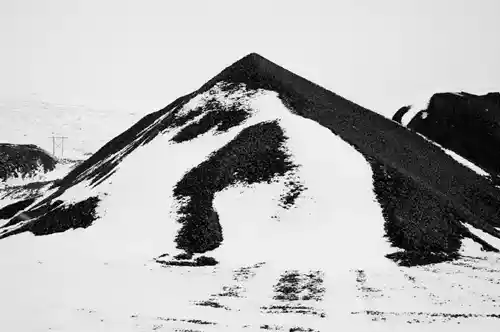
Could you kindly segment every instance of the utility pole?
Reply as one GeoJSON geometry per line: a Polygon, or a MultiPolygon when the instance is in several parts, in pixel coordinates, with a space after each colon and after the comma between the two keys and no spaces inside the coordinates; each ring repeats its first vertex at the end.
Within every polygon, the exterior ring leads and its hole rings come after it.
{"type": "Polygon", "coordinates": [[[56,156],[56,148],[61,148],[61,157],[63,157],[64,153],[64,139],[65,139],[69,138],[65,136],[51,136],[52,142],[53,150],[53,155],[56,156]],[[58,143],[59,142],[61,143],[58,143]]]}

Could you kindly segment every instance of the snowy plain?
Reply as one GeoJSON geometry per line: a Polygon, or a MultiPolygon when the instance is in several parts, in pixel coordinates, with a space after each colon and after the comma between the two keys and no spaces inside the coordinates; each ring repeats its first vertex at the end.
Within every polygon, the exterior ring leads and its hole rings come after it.
{"type": "MultiPolygon", "coordinates": [[[[187,142],[175,143],[170,140],[182,127],[169,131],[127,156],[108,180],[93,189],[83,182],[65,192],[60,198],[68,204],[97,194],[101,199],[97,220],[89,228],[36,237],[28,232],[0,240],[0,329],[7,331],[331,331],[468,331],[479,326],[485,331],[498,331],[500,309],[500,259],[496,255],[482,252],[476,243],[464,239],[462,251],[468,257],[456,262],[409,268],[399,267],[383,255],[395,251],[383,237],[383,217],[373,192],[372,171],[365,159],[348,144],[319,124],[292,114],[282,103],[275,92],[260,90],[255,94],[247,94],[243,86],[237,98],[252,109],[252,117],[225,133],[210,131],[187,142]],[[284,148],[299,167],[270,183],[249,185],[238,184],[217,193],[213,202],[223,228],[224,240],[220,247],[206,254],[217,259],[221,264],[211,267],[167,267],[156,263],[155,258],[165,253],[176,255],[174,238],[178,231],[178,205],[171,190],[185,173],[235,138],[241,130],[255,124],[276,119],[287,137],[284,148]],[[279,198],[287,188],[285,182],[292,178],[306,187],[289,210],[279,205],[279,198]],[[278,285],[287,275],[294,298],[281,299],[278,285]],[[319,141],[332,153],[323,153],[314,146],[319,141]]],[[[185,115],[214,95],[226,103],[234,102],[216,87],[186,105],[180,114],[185,115]]]]}
{"type": "Polygon", "coordinates": [[[16,144],[34,144],[52,153],[53,147],[52,136],[67,136],[63,144],[60,140],[56,140],[56,158],[85,159],[108,141],[132,125],[145,114],[141,112],[123,112],[115,110],[97,110],[77,105],[66,105],[34,100],[8,100],[0,102],[0,113],[2,117],[0,124],[0,142],[4,142],[16,144]],[[62,143],[64,147],[64,153],[62,156],[62,143]]]}

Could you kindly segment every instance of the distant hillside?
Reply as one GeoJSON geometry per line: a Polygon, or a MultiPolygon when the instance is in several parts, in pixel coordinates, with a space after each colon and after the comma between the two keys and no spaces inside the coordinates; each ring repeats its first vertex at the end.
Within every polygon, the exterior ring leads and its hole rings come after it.
{"type": "Polygon", "coordinates": [[[0,143],[0,182],[5,182],[9,179],[16,178],[29,178],[34,176],[38,173],[45,173],[54,170],[57,162],[57,160],[46,151],[34,145],[21,145],[0,143]]]}
{"type": "MultiPolygon", "coordinates": [[[[97,110],[82,106],[56,104],[38,101],[14,101],[4,102],[0,101],[0,143],[33,144],[53,153],[53,143],[50,137],[54,135],[68,137],[64,141],[64,158],[84,159],[96,151],[109,140],[129,127],[139,119],[143,114],[138,112],[125,112],[119,111],[97,110]]],[[[61,157],[61,142],[55,142],[60,144],[56,147],[55,156],[61,157]]]]}
{"type": "MultiPolygon", "coordinates": [[[[420,110],[406,123],[407,127],[423,135],[442,146],[455,152],[485,170],[494,178],[498,178],[500,174],[500,93],[496,92],[483,95],[478,95],[463,92],[459,93],[436,93],[430,99],[427,107],[420,110]]],[[[399,123],[411,107],[403,107],[392,118],[399,123]]]]}

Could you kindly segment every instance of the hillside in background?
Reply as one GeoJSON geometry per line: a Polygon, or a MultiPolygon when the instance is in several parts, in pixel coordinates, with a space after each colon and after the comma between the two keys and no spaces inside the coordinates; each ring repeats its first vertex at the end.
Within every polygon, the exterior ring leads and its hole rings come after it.
{"type": "Polygon", "coordinates": [[[42,175],[55,169],[57,161],[51,154],[35,145],[21,145],[0,143],[0,184],[5,183],[9,180],[14,180],[18,179],[23,180],[34,178],[38,175],[42,175]]]}
{"type": "Polygon", "coordinates": [[[84,159],[96,151],[109,140],[130,126],[144,114],[139,112],[135,113],[105,110],[95,110],[84,106],[64,105],[38,101],[0,101],[0,143],[27,144],[34,144],[48,151],[53,153],[53,142],[50,136],[63,136],[67,137],[63,142],[56,140],[55,156],[59,158],[84,159]],[[62,144],[64,144],[64,155],[62,155],[62,144]]]}
{"type": "Polygon", "coordinates": [[[402,330],[414,323],[424,323],[436,330],[449,329],[467,331],[473,323],[489,329],[498,324],[500,296],[500,190],[474,169],[456,160],[440,147],[415,132],[292,73],[257,54],[250,54],[222,71],[197,90],[146,116],[111,140],[60,180],[43,188],[42,196],[19,200],[0,209],[0,262],[5,282],[0,283],[0,311],[11,310],[7,326],[12,326],[27,310],[40,313],[25,323],[24,328],[111,330],[123,325],[133,330],[196,330],[231,331],[262,330],[295,331],[330,331],[333,326],[347,326],[359,332],[374,326],[402,330]],[[28,281],[36,273],[37,285],[28,281]]]}

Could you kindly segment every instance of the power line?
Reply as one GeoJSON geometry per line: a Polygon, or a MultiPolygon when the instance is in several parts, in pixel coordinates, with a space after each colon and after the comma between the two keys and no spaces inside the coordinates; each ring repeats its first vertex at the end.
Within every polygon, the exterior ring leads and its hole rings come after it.
{"type": "Polygon", "coordinates": [[[69,138],[65,136],[52,136],[48,138],[52,138],[53,155],[56,156],[56,148],[60,148],[61,150],[61,157],[65,156],[64,155],[64,139],[65,139],[69,138]]]}

